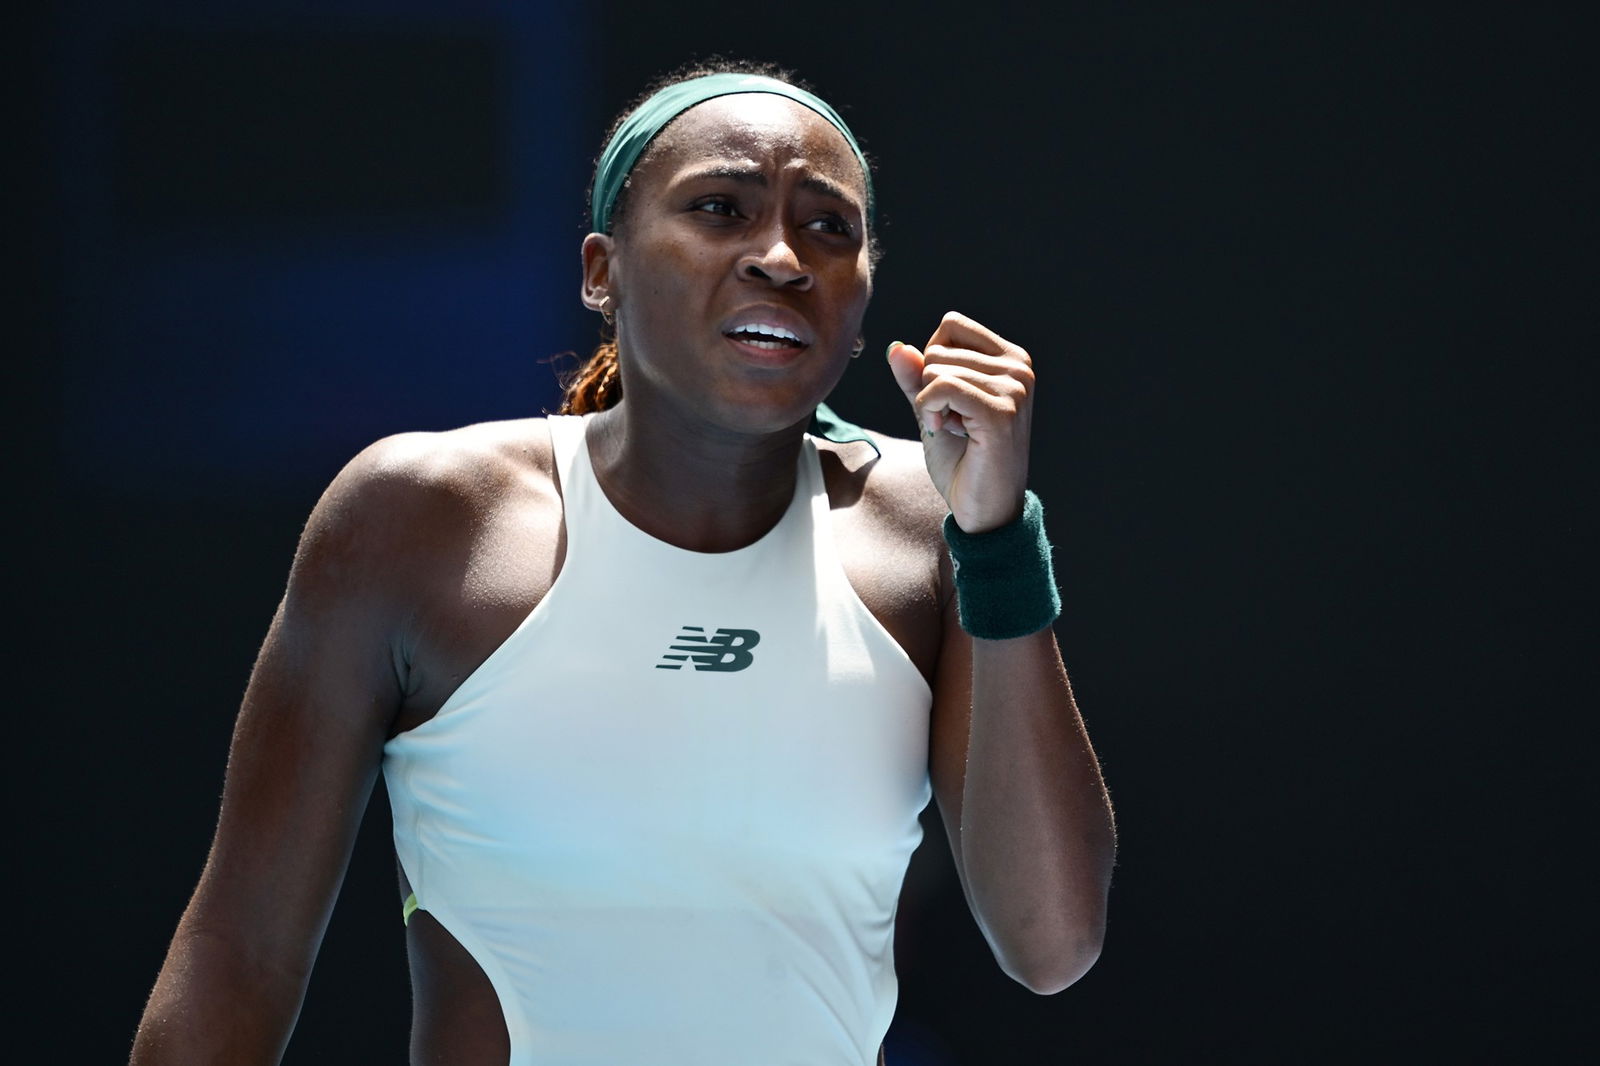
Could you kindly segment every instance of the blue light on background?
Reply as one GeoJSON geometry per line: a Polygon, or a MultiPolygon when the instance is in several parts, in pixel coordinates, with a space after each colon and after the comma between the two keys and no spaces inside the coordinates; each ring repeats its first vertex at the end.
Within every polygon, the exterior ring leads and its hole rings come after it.
{"type": "Polygon", "coordinates": [[[66,277],[62,441],[68,470],[104,491],[149,496],[246,497],[326,479],[349,455],[386,433],[540,414],[558,397],[551,357],[592,343],[595,329],[577,302],[579,240],[598,86],[585,65],[588,23],[574,3],[280,2],[162,5],[97,0],[65,11],[57,35],[66,277]]]}

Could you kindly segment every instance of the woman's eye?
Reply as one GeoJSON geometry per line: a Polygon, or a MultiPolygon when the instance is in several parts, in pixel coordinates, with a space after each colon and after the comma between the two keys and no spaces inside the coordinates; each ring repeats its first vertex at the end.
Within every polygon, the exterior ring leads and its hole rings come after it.
{"type": "Polygon", "coordinates": [[[695,211],[728,216],[731,217],[738,214],[732,202],[725,199],[718,198],[699,202],[694,207],[695,211]]]}
{"type": "Polygon", "coordinates": [[[849,235],[853,232],[848,222],[841,216],[830,214],[814,219],[808,223],[807,227],[823,232],[849,235]]]}

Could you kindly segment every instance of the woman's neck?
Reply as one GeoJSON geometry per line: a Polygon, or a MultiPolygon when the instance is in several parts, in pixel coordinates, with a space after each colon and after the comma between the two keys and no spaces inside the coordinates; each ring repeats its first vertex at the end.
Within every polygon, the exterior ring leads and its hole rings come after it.
{"type": "Polygon", "coordinates": [[[595,475],[610,501],[627,520],[655,538],[695,552],[726,552],[752,544],[779,522],[794,496],[799,451],[806,422],[767,434],[742,433],[713,425],[689,413],[652,411],[648,417],[631,417],[626,401],[595,416],[587,439],[595,475]]]}

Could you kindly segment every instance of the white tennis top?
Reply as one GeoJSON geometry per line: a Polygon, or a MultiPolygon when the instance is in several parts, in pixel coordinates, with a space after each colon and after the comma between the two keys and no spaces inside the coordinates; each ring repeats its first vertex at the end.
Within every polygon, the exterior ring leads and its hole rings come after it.
{"type": "Polygon", "coordinates": [[[909,856],[922,837],[917,816],[930,798],[927,764],[930,691],[919,671],[853,592],[834,551],[829,503],[814,442],[803,441],[795,497],[778,525],[749,547],[726,553],[687,552],[646,535],[617,513],[595,480],[584,437],[585,417],[549,418],[564,501],[567,547],[564,565],[548,594],[430,720],[386,743],[384,763],[398,855],[418,900],[478,961],[497,993],[510,1037],[512,1066],[872,1066],[894,1011],[897,987],[891,951],[897,902],[909,856]]]}

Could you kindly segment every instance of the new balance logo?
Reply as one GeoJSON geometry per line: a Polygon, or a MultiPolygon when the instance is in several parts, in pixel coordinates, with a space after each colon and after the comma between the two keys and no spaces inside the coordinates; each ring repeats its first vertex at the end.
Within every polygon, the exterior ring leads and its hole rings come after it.
{"type": "Polygon", "coordinates": [[[692,663],[695,669],[701,671],[730,672],[743,670],[753,663],[752,650],[760,641],[760,634],[753,630],[720,628],[708,637],[703,627],[685,626],[656,669],[680,670],[687,663],[692,663]]]}

